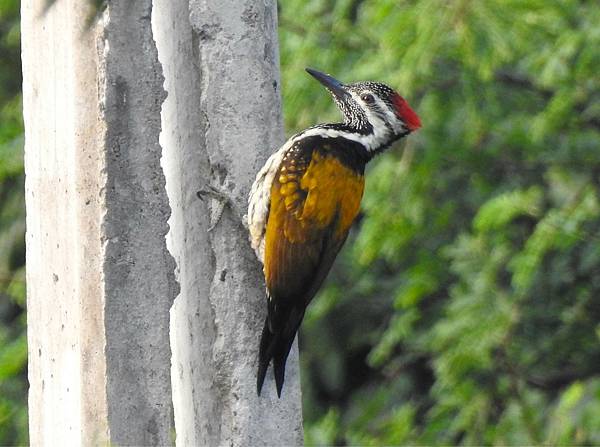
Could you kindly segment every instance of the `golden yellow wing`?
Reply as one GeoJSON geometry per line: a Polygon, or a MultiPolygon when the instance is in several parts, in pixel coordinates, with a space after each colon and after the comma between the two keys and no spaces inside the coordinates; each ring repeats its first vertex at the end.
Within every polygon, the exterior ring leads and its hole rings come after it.
{"type": "Polygon", "coordinates": [[[309,160],[289,159],[283,161],[272,185],[270,210],[266,233],[265,256],[265,274],[267,286],[272,300],[287,304],[306,305],[310,301],[328,272],[334,259],[346,238],[350,227],[358,212],[364,188],[364,179],[362,174],[345,165],[334,155],[323,155],[315,150],[309,160]]]}
{"type": "Polygon", "coordinates": [[[340,149],[323,144],[318,151],[307,146],[294,147],[283,159],[274,178],[271,188],[269,212],[265,235],[264,270],[268,294],[268,312],[261,338],[257,379],[257,389],[260,393],[269,363],[272,358],[278,395],[280,394],[284,379],[286,360],[307,305],[319,289],[346,238],[351,225],[358,212],[364,188],[363,168],[365,163],[359,159],[355,166],[349,165],[348,160],[342,161],[345,151],[340,153],[340,149]]]}

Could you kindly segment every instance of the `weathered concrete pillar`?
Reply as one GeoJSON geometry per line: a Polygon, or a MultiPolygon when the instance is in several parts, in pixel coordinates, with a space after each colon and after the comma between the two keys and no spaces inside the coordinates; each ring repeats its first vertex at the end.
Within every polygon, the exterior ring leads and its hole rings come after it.
{"type": "Polygon", "coordinates": [[[179,446],[212,445],[256,446],[261,445],[297,445],[303,442],[297,347],[292,350],[287,368],[285,389],[281,399],[277,398],[271,372],[268,376],[260,399],[256,394],[257,349],[266,311],[266,305],[261,268],[248,243],[248,234],[241,221],[250,187],[256,173],[270,154],[283,142],[275,0],[154,0],[153,26],[168,95],[162,109],[162,128],[163,164],[172,212],[168,245],[177,262],[181,291],[171,312],[171,336],[173,356],[172,380],[177,442],[179,446]],[[211,232],[207,231],[219,208],[219,202],[210,199],[198,200],[195,192],[210,184],[226,192],[233,203],[233,211],[229,207],[211,232]]]}
{"type": "Polygon", "coordinates": [[[58,0],[45,12],[48,0],[23,0],[22,5],[26,189],[27,213],[27,255],[30,437],[32,445],[164,445],[172,442],[172,410],[170,384],[169,309],[178,291],[173,272],[175,265],[165,245],[169,209],[160,162],[160,108],[164,97],[163,80],[150,25],[151,0],[112,1],[100,22],[88,29],[88,2],[80,0],[58,0]]]}

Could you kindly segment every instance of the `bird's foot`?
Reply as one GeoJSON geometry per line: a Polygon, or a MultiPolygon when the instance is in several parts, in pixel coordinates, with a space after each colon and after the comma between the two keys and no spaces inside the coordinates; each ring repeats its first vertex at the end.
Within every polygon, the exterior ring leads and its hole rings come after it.
{"type": "Polygon", "coordinates": [[[216,207],[211,208],[211,223],[208,232],[212,232],[219,222],[222,216],[226,206],[228,206],[233,209],[233,201],[226,191],[212,185],[206,184],[196,193],[197,197],[202,201],[206,198],[216,201],[216,207]]]}

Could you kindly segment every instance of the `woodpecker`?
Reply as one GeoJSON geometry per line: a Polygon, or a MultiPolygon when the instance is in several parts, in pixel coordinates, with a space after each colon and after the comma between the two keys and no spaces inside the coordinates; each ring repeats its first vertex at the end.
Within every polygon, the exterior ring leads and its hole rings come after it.
{"type": "Polygon", "coordinates": [[[364,189],[364,170],[367,162],[392,144],[420,127],[420,119],[403,97],[386,85],[378,82],[360,82],[345,84],[324,73],[308,68],[307,72],[319,81],[329,92],[344,118],[343,122],[313,126],[293,136],[269,158],[258,174],[250,192],[247,218],[251,245],[264,268],[268,312],[260,340],[256,391],[260,395],[268,367],[272,359],[277,393],[280,398],[284,380],[286,361],[307,306],[321,286],[346,238],[359,209],[364,189]]]}

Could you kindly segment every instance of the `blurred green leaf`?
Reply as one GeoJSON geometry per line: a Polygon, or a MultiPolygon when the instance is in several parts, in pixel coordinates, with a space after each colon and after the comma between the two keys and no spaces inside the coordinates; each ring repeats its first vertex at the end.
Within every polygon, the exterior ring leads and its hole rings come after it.
{"type": "Polygon", "coordinates": [[[421,117],[423,128],[369,164],[361,219],[340,256],[321,296],[316,298],[301,339],[307,432],[336,409],[335,434],[319,442],[368,445],[471,445],[592,444],[598,440],[598,419],[593,412],[600,400],[593,390],[600,365],[599,325],[600,309],[595,299],[600,293],[600,230],[598,150],[600,143],[600,9],[588,1],[494,0],[484,2],[320,0],[280,2],[280,37],[285,116],[289,134],[319,122],[339,120],[339,115],[325,91],[302,71],[305,66],[317,67],[345,81],[371,79],[389,83],[404,96],[421,117]]]}

